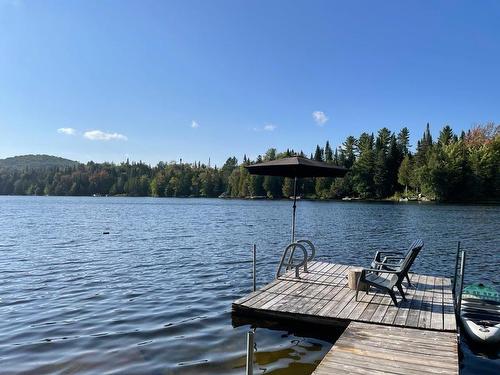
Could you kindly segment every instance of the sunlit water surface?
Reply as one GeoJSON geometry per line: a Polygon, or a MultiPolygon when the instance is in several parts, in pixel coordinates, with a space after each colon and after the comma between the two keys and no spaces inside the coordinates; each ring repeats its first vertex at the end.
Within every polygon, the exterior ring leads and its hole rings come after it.
{"type": "MultiPolygon", "coordinates": [[[[247,323],[231,317],[231,302],[251,290],[251,244],[256,243],[258,251],[258,285],[271,281],[282,250],[289,238],[291,206],[289,201],[253,201],[206,199],[100,198],[0,197],[0,373],[63,374],[241,374],[244,370],[247,323]]],[[[413,238],[422,237],[425,242],[424,250],[414,266],[414,271],[435,275],[452,276],[457,240],[468,251],[467,282],[484,281],[499,285],[500,207],[448,205],[301,201],[298,205],[298,236],[315,240],[319,259],[348,264],[367,265],[376,249],[405,249],[413,238]]],[[[256,332],[257,372],[269,374],[310,374],[331,346],[339,332],[321,330],[319,334],[306,327],[291,327],[277,322],[260,322],[256,332]]],[[[461,360],[462,374],[499,374],[498,353],[486,353],[463,342],[461,360]]]]}

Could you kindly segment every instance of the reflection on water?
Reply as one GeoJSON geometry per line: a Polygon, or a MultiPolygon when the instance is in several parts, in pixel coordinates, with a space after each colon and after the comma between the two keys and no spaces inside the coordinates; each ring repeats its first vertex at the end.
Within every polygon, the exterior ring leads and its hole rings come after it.
{"type": "MultiPolygon", "coordinates": [[[[251,285],[251,244],[256,242],[258,251],[258,282],[262,285],[272,279],[282,249],[289,238],[290,202],[204,200],[199,199],[99,198],[0,197],[0,360],[3,373],[45,373],[84,374],[106,373],[151,374],[242,374],[245,363],[246,331],[255,324],[251,322],[235,323],[231,316],[231,302],[250,291],[251,285]]],[[[343,263],[367,265],[375,249],[405,249],[411,239],[422,237],[426,245],[414,268],[416,272],[451,276],[458,238],[468,252],[467,281],[486,281],[498,285],[500,207],[490,206],[429,205],[346,202],[302,202],[298,206],[298,235],[315,240],[319,259],[343,263]]],[[[339,333],[334,330],[318,335],[310,330],[259,321],[256,334],[258,372],[269,374],[309,374],[329,349],[339,333]]],[[[498,353],[488,353],[463,345],[463,374],[498,373],[498,353]]]]}

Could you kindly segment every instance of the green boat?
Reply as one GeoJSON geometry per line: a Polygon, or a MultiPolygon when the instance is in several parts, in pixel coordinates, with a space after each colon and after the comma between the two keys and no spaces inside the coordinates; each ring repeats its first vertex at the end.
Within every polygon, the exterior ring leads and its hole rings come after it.
{"type": "Polygon", "coordinates": [[[493,287],[485,285],[481,283],[476,283],[468,286],[463,289],[463,296],[468,295],[473,298],[475,297],[480,299],[493,301],[500,302],[500,293],[493,287]]]}

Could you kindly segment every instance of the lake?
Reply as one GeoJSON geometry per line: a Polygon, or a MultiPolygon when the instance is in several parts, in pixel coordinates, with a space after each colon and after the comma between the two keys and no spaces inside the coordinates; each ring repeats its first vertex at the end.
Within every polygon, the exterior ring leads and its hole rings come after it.
{"type": "MultiPolygon", "coordinates": [[[[0,197],[0,361],[3,374],[96,374],[242,374],[245,362],[246,333],[250,322],[239,321],[230,315],[232,301],[251,291],[251,245],[257,243],[258,284],[262,285],[272,280],[283,249],[290,237],[291,202],[206,199],[53,197],[5,197],[0,197]]],[[[317,248],[317,258],[345,264],[368,265],[376,249],[406,249],[412,239],[420,237],[426,243],[414,266],[414,272],[452,277],[458,239],[467,253],[466,282],[483,281],[499,286],[500,244],[500,206],[299,201],[297,213],[297,237],[312,239],[317,248]]],[[[256,335],[258,374],[310,374],[331,346],[336,332],[314,331],[273,322],[260,322],[256,335]]],[[[499,353],[483,353],[463,340],[461,360],[462,374],[500,374],[499,353]]]]}

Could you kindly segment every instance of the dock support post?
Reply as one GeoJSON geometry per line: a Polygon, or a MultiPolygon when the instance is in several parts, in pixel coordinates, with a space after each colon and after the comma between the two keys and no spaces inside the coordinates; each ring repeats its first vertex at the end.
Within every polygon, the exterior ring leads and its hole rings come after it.
{"type": "Polygon", "coordinates": [[[254,332],[250,330],[250,331],[247,332],[247,348],[246,369],[246,375],[253,375],[253,360],[254,340],[254,332]]]}
{"type": "Polygon", "coordinates": [[[454,295],[454,298],[456,295],[456,288],[457,282],[458,268],[460,253],[461,243],[459,240],[457,246],[456,259],[454,273],[453,283],[453,287],[452,291],[454,295]]]}
{"type": "Polygon", "coordinates": [[[462,293],[464,277],[465,263],[466,252],[462,250],[461,255],[461,264],[460,268],[461,272],[460,284],[459,285],[458,296],[456,306],[456,310],[457,318],[461,317],[460,316],[460,313],[462,297],[462,293]]]}
{"type": "Polygon", "coordinates": [[[253,244],[253,291],[256,291],[256,244],[253,244]]]}

